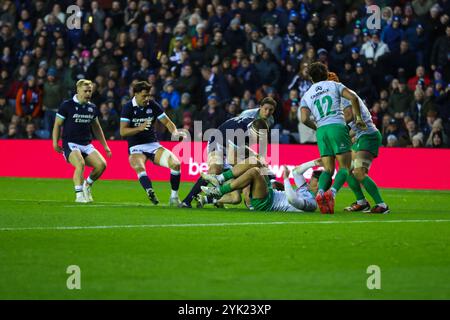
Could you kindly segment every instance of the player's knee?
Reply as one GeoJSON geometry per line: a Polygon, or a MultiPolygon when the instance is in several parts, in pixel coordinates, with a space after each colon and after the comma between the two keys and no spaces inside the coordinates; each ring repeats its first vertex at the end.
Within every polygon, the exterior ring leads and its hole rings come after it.
{"type": "Polygon", "coordinates": [[[107,165],[106,161],[102,161],[98,166],[98,170],[101,172],[104,172],[106,170],[107,166],[107,165]]]}
{"type": "Polygon", "coordinates": [[[258,167],[254,167],[250,169],[249,170],[249,171],[252,176],[256,176],[260,175],[260,169],[258,167]]]}
{"type": "Polygon", "coordinates": [[[74,165],[76,169],[80,170],[84,170],[86,164],[85,163],[84,159],[81,159],[74,164],[74,165]]]}
{"type": "Polygon", "coordinates": [[[171,158],[170,164],[169,165],[170,169],[174,170],[175,171],[180,171],[181,169],[181,164],[178,159],[171,158]]]}
{"type": "Polygon", "coordinates": [[[223,169],[224,168],[220,165],[214,165],[214,164],[209,167],[208,172],[210,174],[218,175],[218,174],[222,173],[223,169]]]}
{"type": "Polygon", "coordinates": [[[365,179],[366,174],[364,168],[356,168],[353,170],[353,174],[358,181],[360,182],[365,179]]]}

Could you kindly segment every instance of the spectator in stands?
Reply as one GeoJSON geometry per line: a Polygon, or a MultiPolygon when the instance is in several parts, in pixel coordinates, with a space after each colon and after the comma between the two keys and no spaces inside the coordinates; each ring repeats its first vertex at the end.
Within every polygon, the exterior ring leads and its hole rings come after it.
{"type": "Polygon", "coordinates": [[[118,114],[113,114],[112,115],[111,110],[106,103],[102,103],[99,108],[100,114],[99,121],[103,131],[106,139],[109,140],[114,140],[118,137],[118,133],[119,119],[117,115],[118,114]]]}
{"type": "Polygon", "coordinates": [[[18,91],[16,99],[16,113],[19,117],[23,117],[25,120],[30,121],[33,119],[37,120],[41,114],[42,108],[42,90],[36,85],[36,81],[34,76],[28,76],[26,80],[26,84],[21,88],[18,91]]]}
{"type": "Polygon", "coordinates": [[[266,27],[266,33],[268,34],[259,41],[264,44],[266,48],[270,51],[277,61],[281,61],[282,38],[275,34],[275,28],[273,24],[267,24],[266,27]]]}
{"type": "Polygon", "coordinates": [[[200,114],[199,120],[202,122],[202,127],[203,133],[209,129],[216,128],[222,123],[226,116],[224,110],[220,107],[218,102],[218,98],[215,94],[211,94],[207,100],[207,105],[203,109],[200,114]]]}
{"type": "Polygon", "coordinates": [[[43,104],[42,108],[44,112],[44,121],[43,128],[48,134],[47,138],[50,138],[50,136],[58,109],[65,97],[64,91],[61,83],[56,81],[56,68],[50,68],[47,74],[47,79],[43,86],[43,104]]]}
{"type": "Polygon", "coordinates": [[[436,42],[434,43],[431,56],[431,69],[434,70],[440,68],[445,71],[442,73],[445,75],[445,79],[448,83],[450,80],[450,64],[449,60],[448,55],[450,51],[450,23],[446,28],[446,34],[438,38],[436,42]]]}
{"type": "Polygon", "coordinates": [[[394,16],[391,25],[386,26],[386,28],[384,29],[381,37],[383,42],[386,43],[389,48],[389,51],[394,52],[399,51],[400,47],[400,41],[402,40],[403,36],[403,31],[401,28],[401,17],[399,16],[394,16]]]}
{"type": "Polygon", "coordinates": [[[423,90],[418,89],[414,91],[414,100],[412,101],[409,113],[416,124],[421,128],[425,125],[426,121],[426,116],[428,111],[432,110],[436,111],[436,108],[430,98],[425,99],[425,95],[423,90]]]}
{"type": "Polygon", "coordinates": [[[412,98],[411,92],[408,89],[406,85],[406,79],[402,78],[397,81],[393,80],[394,86],[393,91],[389,99],[388,110],[396,119],[402,119],[410,109],[412,98]]]}
{"type": "Polygon", "coordinates": [[[34,123],[33,122],[29,122],[28,124],[27,122],[25,129],[25,133],[24,138],[27,139],[39,139],[38,135],[36,133],[36,127],[34,123]]]}
{"type": "Polygon", "coordinates": [[[366,58],[367,59],[372,59],[376,62],[379,58],[389,52],[389,48],[388,47],[385,43],[380,40],[378,32],[374,32],[367,42],[364,43],[361,48],[360,54],[366,58]]]}

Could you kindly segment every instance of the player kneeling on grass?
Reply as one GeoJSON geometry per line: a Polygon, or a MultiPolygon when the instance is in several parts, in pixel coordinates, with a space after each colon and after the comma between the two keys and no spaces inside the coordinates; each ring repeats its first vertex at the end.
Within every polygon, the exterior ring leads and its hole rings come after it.
{"type": "MultiPolygon", "coordinates": [[[[260,211],[292,211],[296,212],[307,211],[313,211],[318,207],[314,197],[314,193],[310,193],[310,187],[304,183],[304,179],[302,175],[302,170],[306,171],[309,167],[298,169],[295,173],[299,187],[298,192],[294,191],[289,181],[289,171],[285,166],[285,191],[273,190],[270,180],[265,173],[265,168],[256,167],[248,164],[239,164],[219,175],[214,175],[202,174],[202,178],[216,186],[212,187],[201,187],[207,196],[211,196],[217,199],[228,193],[250,187],[250,206],[253,210],[260,211]],[[234,180],[227,182],[233,178],[234,180]]],[[[313,192],[317,192],[318,178],[319,174],[315,174],[311,180],[310,185],[313,192]]]]}
{"type": "Polygon", "coordinates": [[[151,160],[154,164],[171,169],[170,180],[172,190],[169,203],[172,206],[176,206],[180,203],[178,195],[178,191],[180,183],[180,162],[174,154],[160,145],[156,137],[154,126],[156,118],[167,127],[172,136],[177,138],[186,136],[184,132],[178,131],[175,125],[164,112],[162,108],[156,101],[152,99],[150,94],[151,86],[148,82],[142,81],[137,83],[133,86],[134,98],[122,107],[120,122],[120,134],[128,140],[129,154],[129,162],[131,166],[136,172],[140,183],[146,192],[151,202],[156,205],[159,201],[155,194],[151,181],[147,174],[145,165],[147,160],[151,160]]]}
{"type": "Polygon", "coordinates": [[[90,80],[82,79],[77,82],[76,86],[77,92],[72,99],[67,100],[62,103],[57,113],[52,134],[53,144],[54,150],[64,155],[67,161],[75,167],[73,178],[75,187],[76,199],[75,201],[81,203],[92,202],[91,186],[102,174],[106,168],[106,162],[104,158],[94,147],[91,143],[92,138],[91,129],[95,136],[101,143],[108,157],[111,157],[111,152],[107,144],[98,119],[99,111],[97,107],[90,101],[93,91],[93,85],[90,80]],[[88,178],[83,183],[85,165],[89,166],[93,168],[88,178]],[[58,143],[60,136],[61,126],[63,130],[62,138],[63,142],[62,148],[58,143]]]}

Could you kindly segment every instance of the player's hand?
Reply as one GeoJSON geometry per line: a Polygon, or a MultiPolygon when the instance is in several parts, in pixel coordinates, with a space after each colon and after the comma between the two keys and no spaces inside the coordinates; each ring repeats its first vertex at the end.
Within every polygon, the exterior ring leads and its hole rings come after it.
{"type": "Polygon", "coordinates": [[[284,179],[288,179],[290,174],[290,171],[288,167],[287,166],[283,166],[284,170],[283,171],[283,177],[284,179]]]}
{"type": "Polygon", "coordinates": [[[108,158],[111,158],[112,157],[112,153],[109,147],[107,145],[104,149],[108,158]]]}
{"type": "Polygon", "coordinates": [[[322,159],[319,158],[319,159],[314,160],[314,164],[317,166],[323,166],[323,162],[322,159]]]}
{"type": "Polygon", "coordinates": [[[138,128],[139,128],[141,132],[146,131],[144,130],[149,130],[150,126],[151,126],[152,120],[147,119],[146,121],[141,124],[138,128]]]}
{"type": "Polygon", "coordinates": [[[57,144],[53,144],[53,149],[58,153],[62,153],[63,151],[62,147],[60,146],[56,143],[57,144]]]}
{"type": "Polygon", "coordinates": [[[181,138],[182,139],[188,138],[187,137],[187,135],[185,131],[179,130],[175,130],[172,134],[172,136],[176,138],[177,139],[181,138]]]}
{"type": "Polygon", "coordinates": [[[368,129],[366,124],[361,117],[357,117],[355,124],[357,128],[364,131],[368,129]]]}

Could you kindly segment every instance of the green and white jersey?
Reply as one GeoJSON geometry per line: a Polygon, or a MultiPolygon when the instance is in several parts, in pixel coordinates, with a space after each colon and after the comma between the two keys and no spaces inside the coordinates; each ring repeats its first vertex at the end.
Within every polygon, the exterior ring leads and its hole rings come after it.
{"type": "Polygon", "coordinates": [[[301,99],[300,108],[305,108],[309,109],[314,117],[318,127],[333,124],[339,124],[346,125],[342,108],[341,107],[341,99],[342,91],[346,88],[343,84],[332,81],[320,81],[322,82],[314,83],[301,99]]]}
{"type": "MultiPolygon", "coordinates": [[[[350,122],[349,125],[351,128],[356,134],[356,138],[358,139],[361,135],[368,134],[372,134],[378,131],[372,120],[372,118],[370,112],[365,104],[359,96],[358,95],[359,105],[360,103],[361,115],[363,120],[367,126],[368,129],[364,131],[357,128],[354,121],[350,122]]],[[[343,98],[342,99],[341,101],[343,109],[348,108],[346,107],[351,107],[351,101],[347,99],[343,98]]]]}

